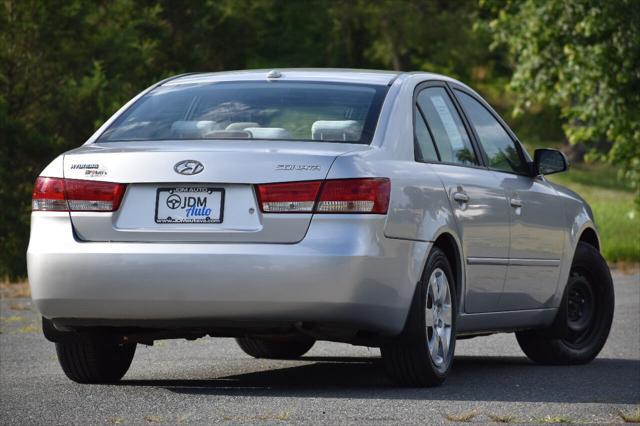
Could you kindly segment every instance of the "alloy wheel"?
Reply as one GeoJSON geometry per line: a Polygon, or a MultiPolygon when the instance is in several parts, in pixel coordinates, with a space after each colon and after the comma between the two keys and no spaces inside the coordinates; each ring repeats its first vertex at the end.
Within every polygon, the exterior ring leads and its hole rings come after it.
{"type": "Polygon", "coordinates": [[[432,362],[438,370],[445,370],[449,364],[452,323],[452,315],[451,296],[449,288],[449,283],[446,275],[442,269],[436,267],[431,274],[427,288],[427,298],[425,310],[425,322],[427,337],[427,344],[431,357],[432,362]]]}

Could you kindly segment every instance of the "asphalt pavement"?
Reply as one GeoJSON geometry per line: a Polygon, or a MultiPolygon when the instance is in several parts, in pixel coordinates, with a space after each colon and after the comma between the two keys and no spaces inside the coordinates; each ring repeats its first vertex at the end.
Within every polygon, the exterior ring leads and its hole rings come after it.
{"type": "Polygon", "coordinates": [[[39,319],[28,299],[5,299],[0,302],[0,424],[180,424],[237,423],[408,424],[448,423],[453,421],[488,422],[569,422],[588,423],[622,422],[621,413],[639,413],[640,407],[640,276],[615,274],[616,308],[613,327],[608,342],[598,358],[588,365],[567,367],[538,366],[528,361],[520,350],[512,333],[459,341],[452,373],[442,387],[430,389],[395,388],[386,378],[379,362],[379,350],[320,341],[303,359],[292,361],[256,360],[244,354],[231,339],[204,338],[195,341],[173,340],[158,342],[153,347],[139,346],[131,368],[119,385],[79,385],[67,380],[57,363],[54,346],[41,335],[39,319]]]}

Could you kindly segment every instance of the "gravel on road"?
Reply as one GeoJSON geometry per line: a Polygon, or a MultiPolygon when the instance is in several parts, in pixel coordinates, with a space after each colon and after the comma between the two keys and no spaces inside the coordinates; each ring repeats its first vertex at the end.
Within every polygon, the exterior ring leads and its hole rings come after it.
{"type": "Polygon", "coordinates": [[[520,350],[512,333],[459,341],[452,373],[442,387],[429,389],[396,388],[386,379],[379,362],[379,349],[320,342],[303,358],[295,361],[257,360],[245,355],[232,339],[206,338],[194,341],[176,340],[161,341],[150,347],[139,345],[132,367],[119,385],[80,385],[69,381],[58,366],[54,346],[41,335],[39,317],[28,299],[4,299],[0,303],[0,424],[116,424],[297,423],[350,424],[364,423],[409,424],[468,422],[580,422],[622,422],[624,414],[640,414],[640,276],[615,274],[616,309],[612,331],[604,350],[594,362],[581,366],[538,366],[528,361],[520,350]]]}

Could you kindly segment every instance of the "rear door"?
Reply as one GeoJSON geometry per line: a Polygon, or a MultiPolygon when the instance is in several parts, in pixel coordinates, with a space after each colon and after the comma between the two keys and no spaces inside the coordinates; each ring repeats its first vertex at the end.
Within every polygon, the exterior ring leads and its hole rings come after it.
{"type": "Polygon", "coordinates": [[[518,142],[512,136],[490,108],[474,95],[459,88],[454,91],[474,131],[487,163],[507,195],[510,213],[510,241],[509,264],[505,286],[498,308],[503,311],[541,308],[547,306],[555,294],[558,282],[565,234],[566,230],[563,207],[552,186],[543,179],[531,176],[527,157],[518,142]]]}
{"type": "Polygon", "coordinates": [[[466,263],[466,277],[465,312],[472,313],[496,311],[503,287],[507,270],[509,243],[509,212],[505,194],[496,175],[483,167],[466,128],[445,84],[438,82],[430,82],[418,88],[416,100],[416,140],[423,161],[428,162],[438,174],[450,199],[451,206],[456,218],[463,247],[463,256],[466,263]],[[422,119],[427,127],[422,128],[422,119]]]}
{"type": "Polygon", "coordinates": [[[258,206],[254,185],[260,183],[318,180],[324,179],[335,158],[342,153],[370,148],[365,145],[330,143],[263,141],[210,141],[205,142],[120,142],[87,145],[67,154],[64,159],[64,174],[66,179],[81,179],[125,183],[127,187],[121,206],[116,212],[70,212],[76,236],[85,241],[154,242],[233,242],[292,243],[300,241],[304,236],[311,219],[311,213],[262,214],[258,206]],[[201,164],[183,175],[180,171],[195,164],[201,164]]]}

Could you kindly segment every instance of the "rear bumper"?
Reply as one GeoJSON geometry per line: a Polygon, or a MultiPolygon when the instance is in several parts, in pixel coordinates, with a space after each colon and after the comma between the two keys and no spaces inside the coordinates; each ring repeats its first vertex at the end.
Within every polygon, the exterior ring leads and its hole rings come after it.
{"type": "Polygon", "coordinates": [[[315,217],[304,240],[296,244],[110,243],[81,242],[75,239],[67,213],[37,212],[32,215],[32,227],[27,259],[30,286],[36,307],[47,318],[110,320],[141,321],[156,320],[180,322],[186,320],[236,321],[297,321],[348,324],[368,331],[395,334],[401,331],[430,243],[385,238],[383,234],[384,218],[376,216],[315,217]]]}

